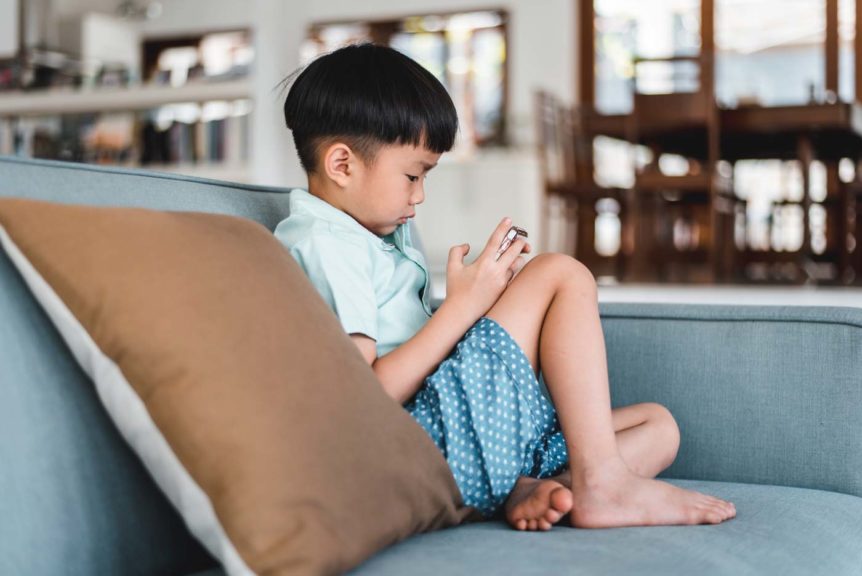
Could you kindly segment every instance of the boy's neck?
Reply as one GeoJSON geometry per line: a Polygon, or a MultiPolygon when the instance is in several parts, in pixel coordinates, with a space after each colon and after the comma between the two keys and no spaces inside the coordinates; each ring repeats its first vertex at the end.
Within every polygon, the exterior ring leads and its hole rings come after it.
{"type": "Polygon", "coordinates": [[[343,212],[350,213],[345,207],[344,203],[341,201],[342,193],[340,189],[331,190],[332,186],[327,186],[327,183],[319,181],[320,179],[309,176],[308,181],[308,192],[314,196],[324,201],[343,212]]]}
{"type": "MultiPolygon", "coordinates": [[[[335,208],[356,219],[343,200],[344,196],[343,190],[330,182],[329,185],[319,179],[309,175],[308,182],[308,192],[314,196],[326,202],[335,208]]],[[[369,230],[373,234],[377,233],[369,230]]]]}

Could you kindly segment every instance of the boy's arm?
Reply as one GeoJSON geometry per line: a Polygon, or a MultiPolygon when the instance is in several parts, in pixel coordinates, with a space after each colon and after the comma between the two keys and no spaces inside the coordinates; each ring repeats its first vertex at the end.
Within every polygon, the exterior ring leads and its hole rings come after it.
{"type": "Polygon", "coordinates": [[[472,315],[458,309],[457,302],[447,299],[421,329],[411,338],[403,344],[380,358],[376,358],[376,344],[374,340],[361,334],[350,334],[351,337],[373,369],[384,389],[392,398],[402,404],[416,394],[427,376],[431,374],[446,357],[475,321],[472,315]]]}
{"type": "Polygon", "coordinates": [[[401,404],[407,401],[418,391],[425,379],[446,357],[471,326],[495,303],[513,277],[523,265],[522,251],[527,254],[532,248],[519,236],[500,257],[495,254],[512,222],[506,217],[498,226],[474,264],[465,265],[463,261],[469,250],[469,245],[454,246],[450,249],[447,267],[447,297],[428,322],[409,340],[381,358],[376,358],[375,340],[359,334],[350,335],[374,370],[385,391],[401,404]]]}

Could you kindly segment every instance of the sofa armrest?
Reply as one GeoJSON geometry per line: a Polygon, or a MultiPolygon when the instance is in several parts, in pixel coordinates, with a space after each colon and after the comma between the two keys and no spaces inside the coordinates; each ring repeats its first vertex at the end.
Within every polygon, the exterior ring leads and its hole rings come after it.
{"type": "Polygon", "coordinates": [[[681,447],[675,463],[661,475],[668,477],[743,482],[815,488],[862,496],[862,309],[829,307],[770,307],[607,303],[600,306],[606,343],[613,406],[649,401],[663,404],[673,412],[681,430],[681,447]]]}

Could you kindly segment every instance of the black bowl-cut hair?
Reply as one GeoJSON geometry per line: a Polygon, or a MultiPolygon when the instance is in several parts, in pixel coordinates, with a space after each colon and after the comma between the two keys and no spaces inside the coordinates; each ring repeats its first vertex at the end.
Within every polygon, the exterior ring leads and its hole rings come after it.
{"type": "Polygon", "coordinates": [[[316,171],[319,149],[335,139],[342,139],[367,163],[372,163],[381,145],[392,144],[422,146],[435,153],[443,153],[452,149],[458,128],[457,114],[451,98],[442,84],[428,71],[410,58],[391,48],[370,44],[359,44],[346,46],[318,58],[300,71],[285,79],[285,84],[295,77],[284,104],[285,122],[292,133],[301,163],[308,174],[316,171]]]}

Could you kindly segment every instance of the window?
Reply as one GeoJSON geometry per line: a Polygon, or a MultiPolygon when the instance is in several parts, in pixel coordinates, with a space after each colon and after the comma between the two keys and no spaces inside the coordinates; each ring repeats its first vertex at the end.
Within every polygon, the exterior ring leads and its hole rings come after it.
{"type": "Polygon", "coordinates": [[[313,24],[300,53],[304,65],[316,57],[348,44],[369,41],[389,46],[411,57],[431,72],[448,90],[456,107],[460,122],[458,146],[481,146],[504,145],[506,140],[507,80],[507,12],[497,10],[442,14],[417,15],[393,20],[313,24]]]}
{"type": "MultiPolygon", "coordinates": [[[[595,99],[596,109],[603,114],[629,113],[632,108],[632,83],[634,76],[633,61],[639,57],[655,58],[699,54],[700,45],[700,0],[653,0],[646,2],[639,0],[595,0],[595,99]]],[[[689,88],[692,75],[684,63],[652,63],[638,68],[639,91],[652,92],[682,91],[689,88]]]]}
{"type": "MultiPolygon", "coordinates": [[[[806,104],[813,101],[830,100],[836,96],[825,94],[824,80],[825,72],[824,46],[826,35],[826,0],[716,0],[716,94],[718,101],[728,106],[751,102],[766,105],[806,104]]],[[[853,42],[855,35],[855,6],[852,0],[839,0],[839,96],[844,101],[853,101],[853,79],[854,75],[853,42]]]]}
{"type": "MultiPolygon", "coordinates": [[[[824,56],[826,0],[714,0],[715,20],[715,78],[716,98],[720,105],[728,107],[751,103],[773,106],[839,100],[852,102],[854,94],[855,1],[838,0],[839,22],[839,94],[827,94],[824,86],[825,66],[824,56]]],[[[634,59],[638,57],[658,57],[696,55],[700,52],[700,0],[594,0],[595,22],[595,106],[603,114],[630,113],[634,59]]],[[[684,63],[650,63],[638,67],[638,89],[645,91],[686,91],[688,86],[683,85],[694,76],[684,63]]]]}

